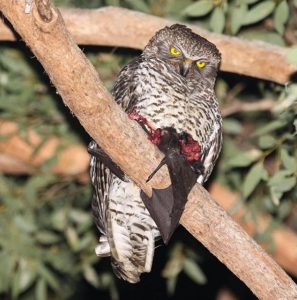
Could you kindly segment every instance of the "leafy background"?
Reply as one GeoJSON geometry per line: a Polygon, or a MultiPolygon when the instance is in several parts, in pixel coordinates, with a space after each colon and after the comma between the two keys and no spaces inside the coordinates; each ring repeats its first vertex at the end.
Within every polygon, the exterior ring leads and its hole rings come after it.
{"type": "MultiPolygon", "coordinates": [[[[0,173],[0,299],[90,299],[181,299],[187,291],[190,298],[219,299],[224,291],[229,291],[237,299],[253,299],[251,293],[223,266],[183,229],[179,229],[168,247],[159,247],[156,251],[153,273],[143,276],[142,282],[133,287],[114,278],[107,259],[98,259],[93,252],[97,237],[90,211],[91,189],[89,183],[70,176],[58,176],[48,171],[58,157],[54,155],[32,174],[19,176],[0,173]]],[[[297,85],[291,82],[284,86],[269,82],[228,73],[221,72],[216,85],[217,94],[222,108],[234,107],[226,115],[224,122],[224,146],[221,158],[211,179],[225,185],[241,195],[235,211],[245,204],[248,208],[244,217],[257,223],[259,214],[268,212],[273,218],[265,230],[254,237],[260,241],[265,241],[273,252],[274,245],[271,235],[272,230],[284,224],[297,231],[297,190],[296,186],[297,168],[297,105],[297,85]],[[241,103],[253,104],[268,100],[271,104],[268,110],[243,111],[241,103]]],[[[108,5],[121,6],[159,16],[198,25],[208,30],[247,39],[263,40],[272,44],[290,47],[287,60],[297,63],[297,53],[294,45],[297,41],[297,0],[204,0],[196,1],[160,0],[55,0],[55,4],[63,6],[96,8],[108,5]]],[[[42,68],[23,44],[0,42],[0,106],[1,120],[17,121],[20,135],[26,139],[28,128],[32,128],[43,137],[42,143],[54,134],[62,140],[62,148],[77,143],[88,144],[89,138],[63,105],[42,68]]],[[[99,72],[107,87],[110,88],[119,70],[139,52],[134,50],[99,47],[84,47],[84,51],[99,72]]],[[[1,135],[1,142],[9,137],[1,135]]]]}

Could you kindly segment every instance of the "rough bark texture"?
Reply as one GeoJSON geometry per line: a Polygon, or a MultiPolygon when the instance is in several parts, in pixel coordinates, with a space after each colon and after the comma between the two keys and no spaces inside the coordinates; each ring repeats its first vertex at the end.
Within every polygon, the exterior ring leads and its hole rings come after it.
{"type": "MultiPolygon", "coordinates": [[[[87,131],[102,147],[111,157],[146,193],[150,194],[152,187],[159,188],[168,186],[169,180],[168,173],[164,167],[158,172],[152,181],[146,184],[146,178],[158,164],[162,156],[158,149],[147,140],[143,131],[135,122],[129,121],[127,117],[113,101],[111,97],[103,86],[94,68],[86,59],[66,30],[60,13],[54,9],[47,11],[46,0],[33,0],[33,12],[29,14],[24,14],[24,1],[0,0],[0,9],[42,64],[66,104],[78,118],[82,125],[87,131]],[[44,15],[52,17],[46,19],[44,15]]],[[[196,185],[189,196],[189,200],[182,218],[182,224],[232,271],[261,299],[297,299],[297,287],[281,268],[244,232],[210,196],[201,186],[196,185]]],[[[141,26],[139,21],[134,27],[141,26]]]]}
{"type": "MultiPolygon", "coordinates": [[[[2,121],[0,124],[0,135],[8,138],[0,142],[0,173],[17,174],[26,174],[36,172],[41,165],[48,159],[54,156],[63,143],[54,136],[50,138],[40,147],[39,146],[43,139],[33,130],[28,127],[25,140],[19,135],[17,123],[12,122],[2,121]],[[36,153],[36,146],[40,149],[36,153]]],[[[57,158],[57,163],[52,167],[51,171],[58,174],[69,176],[74,176],[80,181],[85,183],[89,182],[88,170],[89,162],[89,156],[85,146],[78,144],[67,146],[67,147],[58,153],[57,158]]],[[[285,225],[272,231],[272,238],[275,246],[271,255],[283,268],[293,275],[297,277],[297,235],[285,225]]],[[[261,233],[268,227],[271,220],[270,216],[261,214],[257,216],[257,228],[254,221],[246,221],[244,217],[248,209],[243,204],[240,209],[232,216],[245,230],[251,237],[261,233]]],[[[213,198],[227,211],[236,206],[241,196],[236,193],[231,191],[218,183],[214,182],[208,189],[213,198]]],[[[264,248],[268,245],[263,244],[264,248]]]]}
{"type": "MultiPolygon", "coordinates": [[[[122,8],[112,7],[107,7],[95,10],[83,9],[61,9],[62,14],[67,27],[78,44],[111,46],[136,48],[141,49],[146,45],[150,37],[159,29],[175,22],[122,8]]],[[[291,75],[297,72],[297,67],[289,64],[286,58],[286,49],[259,41],[246,41],[233,37],[228,37],[223,35],[211,33],[194,26],[188,24],[196,33],[200,34],[217,45],[222,54],[222,70],[273,81],[283,84],[290,81],[291,75]]],[[[15,37],[11,30],[0,21],[0,39],[5,40],[14,40],[15,37]]]]}
{"type": "MultiPolygon", "coordinates": [[[[89,182],[88,170],[89,162],[89,156],[85,146],[78,144],[71,145],[56,153],[57,149],[61,148],[63,142],[54,136],[49,138],[40,148],[39,146],[43,139],[33,130],[28,127],[25,140],[19,135],[17,123],[12,122],[2,121],[0,124],[0,135],[8,138],[0,142],[0,173],[17,174],[26,174],[36,172],[41,165],[48,159],[57,154],[57,163],[52,167],[51,172],[65,176],[73,176],[81,182],[85,183],[89,182]],[[38,147],[38,151],[36,153],[36,147],[38,147]]],[[[297,277],[297,235],[286,226],[282,226],[272,231],[272,237],[275,247],[271,254],[274,259],[287,271],[297,277]]],[[[246,221],[244,217],[248,210],[244,204],[232,216],[245,230],[251,236],[259,234],[268,227],[271,220],[271,216],[262,214],[257,216],[257,225],[252,221],[246,221]]],[[[241,196],[218,183],[214,182],[208,189],[213,198],[227,211],[237,206],[241,196]]],[[[268,245],[263,244],[264,248],[268,245]]]]}

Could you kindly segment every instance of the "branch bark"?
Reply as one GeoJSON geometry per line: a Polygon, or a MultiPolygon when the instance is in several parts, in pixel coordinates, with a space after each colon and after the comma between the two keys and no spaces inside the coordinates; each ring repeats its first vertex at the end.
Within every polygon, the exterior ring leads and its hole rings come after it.
{"type": "MultiPolygon", "coordinates": [[[[159,29],[176,22],[138,12],[116,7],[107,7],[96,10],[84,9],[61,9],[62,14],[68,29],[78,44],[111,46],[120,47],[125,47],[141,49],[146,45],[150,37],[159,29]]],[[[195,32],[203,36],[212,42],[218,47],[222,54],[222,70],[273,81],[283,84],[289,82],[293,74],[297,72],[297,66],[289,64],[286,57],[287,53],[287,49],[258,41],[248,41],[233,37],[208,32],[198,27],[188,24],[195,32]]],[[[0,40],[15,40],[15,36],[8,26],[6,26],[0,19],[0,40]]]]}
{"type": "MultiPolygon", "coordinates": [[[[17,124],[13,122],[3,121],[0,124],[0,136],[7,137],[2,141],[0,141],[0,173],[17,174],[30,174],[36,172],[41,165],[48,159],[57,155],[57,163],[52,167],[51,172],[65,176],[74,176],[81,182],[85,183],[89,182],[89,177],[87,173],[89,162],[89,156],[84,145],[76,144],[65,147],[57,153],[57,149],[64,143],[54,136],[47,139],[47,141],[40,146],[42,139],[34,130],[28,128],[26,134],[26,140],[19,135],[17,124]],[[35,150],[38,146],[38,151],[35,150]]],[[[275,247],[271,255],[283,268],[293,275],[297,277],[297,235],[285,225],[272,231],[272,237],[275,247]]],[[[271,220],[271,216],[262,214],[257,216],[257,227],[253,221],[245,222],[242,217],[247,214],[247,209],[244,205],[231,217],[241,225],[250,236],[256,235],[264,231],[271,220]]],[[[212,197],[227,211],[236,206],[240,195],[215,182],[210,185],[209,191],[212,197]]]]}
{"type": "MultiPolygon", "coordinates": [[[[33,10],[31,14],[24,14],[23,1],[0,0],[0,9],[30,48],[41,63],[66,104],[78,118],[82,125],[120,167],[150,196],[152,187],[163,188],[169,185],[169,177],[166,168],[162,168],[150,182],[146,184],[146,179],[160,162],[162,155],[157,148],[147,140],[145,134],[139,125],[129,120],[124,112],[118,107],[102,84],[96,71],[76,45],[74,41],[67,31],[60,13],[54,8],[43,5],[49,3],[45,0],[35,0],[33,4],[33,10]]],[[[243,281],[261,299],[297,299],[297,288],[294,283],[285,273],[227,214],[210,196],[201,186],[195,185],[189,196],[189,200],[182,218],[181,223],[220,260],[243,281]]],[[[139,22],[133,25],[139,28],[143,24],[139,22]]],[[[112,34],[111,30],[106,33],[112,34]]]]}
{"type": "MultiPolygon", "coordinates": [[[[39,146],[43,139],[33,130],[28,128],[26,134],[26,140],[18,134],[18,126],[15,122],[2,121],[0,124],[0,136],[7,137],[2,141],[0,141],[0,173],[17,174],[33,174],[37,172],[39,167],[48,159],[57,155],[57,162],[50,171],[56,174],[60,174],[64,176],[73,176],[82,183],[89,183],[88,169],[89,163],[89,156],[84,146],[79,144],[69,145],[57,153],[57,149],[63,145],[62,141],[54,137],[48,138],[47,142],[39,146]],[[38,146],[38,151],[35,150],[38,146]]],[[[297,235],[285,225],[272,231],[272,237],[275,247],[271,255],[283,268],[293,275],[297,277],[297,235]]],[[[247,208],[243,205],[232,217],[241,225],[251,237],[262,232],[266,229],[272,217],[266,215],[257,215],[257,228],[252,221],[246,222],[241,219],[248,212],[247,208]]],[[[210,185],[209,191],[212,197],[227,211],[236,206],[240,195],[215,182],[210,185]]],[[[263,245],[264,249],[266,245],[263,245]]]]}

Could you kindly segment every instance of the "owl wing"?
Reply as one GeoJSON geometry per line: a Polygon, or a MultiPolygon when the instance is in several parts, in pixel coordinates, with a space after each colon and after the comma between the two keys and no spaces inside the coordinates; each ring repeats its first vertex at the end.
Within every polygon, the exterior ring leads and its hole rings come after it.
{"type": "Polygon", "coordinates": [[[108,192],[111,176],[109,169],[107,169],[98,157],[93,154],[101,148],[97,145],[95,141],[91,141],[88,147],[88,150],[91,155],[90,168],[90,175],[92,184],[94,188],[94,192],[92,202],[92,209],[94,216],[96,225],[100,232],[104,235],[106,235],[106,218],[105,214],[108,198],[108,192]]]}
{"type": "Polygon", "coordinates": [[[203,145],[201,160],[204,170],[203,174],[200,175],[197,180],[198,183],[202,184],[207,181],[219,156],[222,146],[223,137],[222,134],[222,120],[221,116],[217,107],[216,107],[212,113],[209,114],[213,115],[208,119],[210,131],[206,134],[207,138],[203,145]]]}
{"type": "Polygon", "coordinates": [[[127,111],[133,107],[135,103],[138,99],[138,95],[135,91],[137,87],[136,84],[138,80],[134,80],[135,71],[139,66],[143,60],[141,55],[133,60],[121,70],[112,90],[112,94],[114,97],[116,102],[126,111],[127,111]]]}
{"type": "MultiPolygon", "coordinates": [[[[100,232],[106,237],[107,226],[106,221],[106,214],[108,203],[109,188],[113,174],[125,181],[125,176],[121,169],[115,164],[112,161],[103,151],[95,141],[91,141],[88,147],[88,151],[91,155],[90,166],[90,175],[92,184],[94,188],[94,192],[92,202],[92,209],[96,225],[100,232]]],[[[132,77],[134,74],[134,70],[136,69],[141,58],[137,58],[121,70],[113,89],[112,93],[117,103],[121,105],[126,110],[132,106],[132,101],[138,100],[131,96],[134,89],[132,77]]],[[[99,249],[99,255],[104,255],[107,253],[101,253],[99,249]]]]}

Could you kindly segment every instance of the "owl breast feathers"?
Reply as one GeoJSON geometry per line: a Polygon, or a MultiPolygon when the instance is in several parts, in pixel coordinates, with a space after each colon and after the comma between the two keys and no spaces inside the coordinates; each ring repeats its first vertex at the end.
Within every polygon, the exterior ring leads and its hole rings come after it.
{"type": "MultiPolygon", "coordinates": [[[[197,181],[201,184],[205,182],[211,173],[221,149],[222,139],[222,121],[216,97],[214,91],[214,86],[220,62],[220,54],[215,45],[193,32],[184,25],[175,24],[170,27],[166,27],[157,32],[151,39],[141,55],[128,64],[120,73],[115,83],[112,93],[117,103],[128,113],[135,113],[147,120],[151,128],[173,128],[177,135],[183,136],[186,134],[199,144],[199,163],[203,170],[197,177],[197,181]]],[[[133,283],[138,282],[141,273],[150,271],[152,264],[156,240],[160,238],[160,231],[144,204],[140,196],[140,189],[131,181],[125,177],[118,176],[112,168],[108,168],[97,155],[92,155],[90,166],[90,171],[94,192],[92,206],[96,224],[101,234],[95,253],[100,256],[111,256],[111,262],[115,273],[118,277],[133,283]]],[[[96,153],[101,148],[93,141],[89,144],[90,154],[96,153]]]]}

